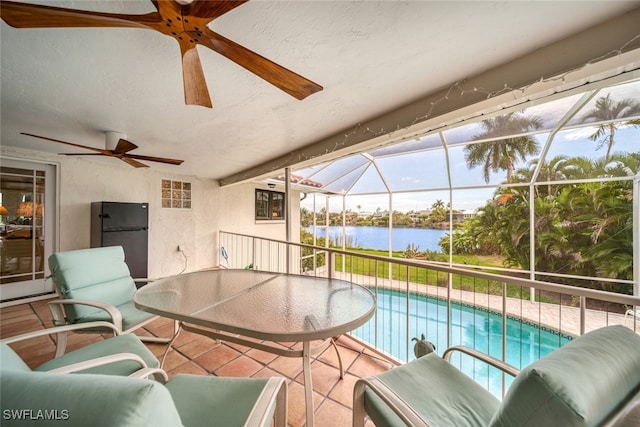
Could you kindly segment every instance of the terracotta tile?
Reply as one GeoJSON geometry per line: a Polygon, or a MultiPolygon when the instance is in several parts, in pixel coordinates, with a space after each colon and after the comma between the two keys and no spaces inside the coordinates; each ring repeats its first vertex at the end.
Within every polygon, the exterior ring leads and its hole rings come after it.
{"type": "MultiPolygon", "coordinates": [[[[163,366],[170,377],[183,373],[208,376],[210,372],[227,376],[251,376],[257,378],[276,376],[288,378],[289,396],[288,418],[290,427],[304,427],[306,417],[301,358],[287,358],[242,345],[216,341],[198,334],[182,331],[163,366]]],[[[362,354],[364,347],[348,336],[340,336],[337,342],[347,372],[343,380],[339,380],[337,357],[334,349],[330,346],[313,361],[311,369],[314,388],[313,395],[317,427],[351,425],[351,412],[353,386],[358,377],[376,374],[393,365],[383,359],[372,357],[369,349],[362,354]]],[[[0,309],[0,330],[3,336],[15,335],[51,326],[51,317],[46,300],[34,303],[8,307],[0,309]]],[[[54,338],[45,336],[12,345],[29,366],[35,367],[52,358],[55,348],[54,338]]],[[[139,335],[170,335],[173,331],[173,323],[171,319],[160,318],[135,333],[139,335]]],[[[69,333],[67,352],[107,338],[111,335],[69,333]]],[[[160,359],[167,344],[145,343],[150,350],[160,359]]],[[[301,343],[278,343],[287,348],[301,348],[301,343]]],[[[375,427],[369,420],[366,427],[375,427]]]]}
{"type": "Polygon", "coordinates": [[[214,374],[219,376],[238,377],[250,377],[263,368],[262,364],[244,355],[242,355],[214,371],[214,374]]]}
{"type": "MultiPolygon", "coordinates": [[[[134,332],[138,335],[154,336],[161,337],[172,338],[174,335],[174,329],[173,322],[171,322],[153,329],[149,329],[146,331],[142,331],[139,329],[134,332]]],[[[146,329],[146,327],[141,329],[146,329]]]]}
{"type": "MultiPolygon", "coordinates": [[[[169,344],[157,343],[145,343],[145,344],[150,351],[158,358],[162,357],[162,356],[166,349],[168,345],[169,344]]],[[[170,351],[173,351],[173,347],[172,350],[170,351]]]]}
{"type": "Polygon", "coordinates": [[[252,376],[254,378],[261,378],[278,377],[282,377],[287,378],[278,372],[273,370],[268,367],[264,367],[261,369],[252,376]]]}
{"type": "Polygon", "coordinates": [[[246,355],[258,361],[263,364],[268,364],[274,360],[278,356],[272,353],[256,349],[251,349],[245,353],[246,355]]]}
{"type": "Polygon", "coordinates": [[[170,371],[190,360],[184,356],[176,351],[170,351],[168,354],[162,367],[166,371],[170,371]]]}
{"type": "Polygon", "coordinates": [[[280,356],[273,361],[269,364],[270,368],[275,370],[279,372],[292,379],[302,372],[302,358],[292,358],[280,356]]]}
{"type": "Polygon", "coordinates": [[[251,347],[244,345],[236,343],[225,341],[223,341],[225,345],[226,345],[232,348],[241,353],[245,353],[251,349],[251,347]]]}
{"type": "MultiPolygon", "coordinates": [[[[349,348],[338,345],[338,351],[342,360],[343,369],[346,370],[355,360],[358,357],[359,353],[349,348]]],[[[333,346],[329,346],[318,358],[318,360],[337,368],[340,366],[337,353],[333,346]]]]}
{"type": "MultiPolygon", "coordinates": [[[[340,379],[339,374],[339,370],[323,363],[319,362],[316,362],[311,364],[311,373],[313,389],[325,396],[329,394],[329,393],[340,379]]],[[[296,381],[304,384],[303,374],[302,373],[296,377],[296,381]]]]}
{"type": "Polygon", "coordinates": [[[151,322],[146,325],[145,326],[146,329],[152,330],[159,327],[163,327],[167,325],[173,325],[174,321],[175,320],[165,317],[159,316],[151,322]]]}
{"type": "Polygon", "coordinates": [[[315,424],[319,426],[344,427],[352,427],[352,412],[350,409],[330,400],[325,400],[316,411],[315,418],[315,424]]]}
{"type": "Polygon", "coordinates": [[[186,331],[181,329],[177,338],[174,343],[174,346],[179,347],[202,337],[204,336],[202,335],[186,331]]]}
{"type": "Polygon", "coordinates": [[[216,348],[197,357],[193,360],[208,371],[212,372],[234,359],[240,356],[240,353],[233,349],[224,345],[221,345],[216,348]]]}
{"type": "Polygon", "coordinates": [[[220,345],[221,344],[217,343],[212,338],[201,336],[188,343],[178,347],[179,351],[186,356],[192,359],[220,345]]]}
{"type": "Polygon", "coordinates": [[[341,335],[336,341],[337,345],[341,347],[345,347],[350,349],[358,353],[362,353],[366,348],[360,343],[352,338],[348,335],[341,335]]]}
{"type": "Polygon", "coordinates": [[[370,357],[364,355],[360,355],[351,366],[349,369],[349,372],[359,377],[366,377],[378,374],[392,368],[393,365],[390,363],[381,359],[370,357]]]}
{"type": "Polygon", "coordinates": [[[167,372],[170,378],[178,374],[188,374],[201,375],[206,376],[210,374],[200,366],[190,361],[187,362],[172,369],[171,371],[167,372]]]}
{"type": "MultiPolygon", "coordinates": [[[[306,418],[306,409],[304,387],[300,384],[296,382],[288,383],[288,424],[292,427],[301,427],[305,424],[306,418]]],[[[322,401],[322,396],[314,392],[313,397],[314,408],[318,406],[322,401]]],[[[325,427],[317,423],[318,427],[325,427]]]]}
{"type": "Polygon", "coordinates": [[[338,381],[329,394],[329,398],[349,408],[352,408],[353,400],[353,392],[354,386],[356,382],[359,378],[350,374],[346,374],[342,380],[338,381]]]}

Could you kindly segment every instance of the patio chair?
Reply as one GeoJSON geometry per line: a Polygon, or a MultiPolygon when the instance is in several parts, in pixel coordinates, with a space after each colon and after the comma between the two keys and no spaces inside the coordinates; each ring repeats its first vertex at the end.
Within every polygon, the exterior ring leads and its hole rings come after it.
{"type": "Polygon", "coordinates": [[[232,378],[178,374],[170,380],[164,370],[149,367],[158,365],[158,361],[134,334],[124,334],[95,343],[52,360],[31,370],[8,344],[51,333],[61,328],[69,331],[89,327],[111,328],[114,333],[119,332],[108,321],[81,325],[71,325],[34,332],[0,341],[0,405],[3,415],[2,425],[41,425],[71,421],[73,425],[112,426],[189,426],[218,425],[228,427],[287,427],[287,386],[284,378],[232,378]],[[76,375],[62,375],[66,373],[79,373],[76,375]],[[149,380],[150,375],[158,381],[149,380]],[[123,349],[130,353],[119,353],[123,349]]]}
{"type": "MultiPolygon", "coordinates": [[[[137,288],[125,261],[123,247],[114,246],[53,253],[48,260],[55,287],[60,298],[49,303],[55,326],[100,321],[110,321],[122,335],[129,333],[155,320],[158,316],[138,310],[134,305],[132,298],[137,288]]],[[[63,354],[66,346],[66,333],[62,332],[57,337],[57,355],[63,354]]],[[[172,338],[140,336],[141,340],[148,342],[168,343],[172,338]]],[[[178,330],[174,322],[174,334],[178,330]]],[[[104,330],[96,330],[92,332],[104,332],[104,330]]]]}
{"type": "Polygon", "coordinates": [[[93,343],[50,360],[36,367],[34,371],[66,374],[67,373],[83,373],[143,377],[153,375],[160,380],[166,380],[166,374],[160,370],[158,361],[150,350],[133,334],[119,335],[114,325],[108,322],[92,322],[84,324],[62,326],[35,331],[3,339],[0,343],[0,372],[20,370],[27,371],[32,371],[10,345],[42,336],[58,334],[63,332],[78,331],[85,329],[111,329],[115,336],[110,338],[93,343]]]}
{"type": "Polygon", "coordinates": [[[526,425],[587,427],[612,426],[618,427],[631,425],[640,415],[640,336],[624,326],[616,325],[602,328],[583,335],[520,371],[496,359],[470,348],[458,346],[446,350],[442,358],[432,353],[378,375],[358,380],[354,388],[353,427],[362,427],[367,416],[378,426],[466,426],[501,427],[526,425]],[[515,377],[504,398],[501,402],[488,391],[449,363],[450,355],[458,351],[478,359],[515,377]]]}

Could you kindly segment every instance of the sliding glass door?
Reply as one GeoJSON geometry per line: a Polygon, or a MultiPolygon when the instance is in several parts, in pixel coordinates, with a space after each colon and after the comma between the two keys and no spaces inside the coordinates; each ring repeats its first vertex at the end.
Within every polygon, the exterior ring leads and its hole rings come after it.
{"type": "Polygon", "coordinates": [[[47,257],[54,249],[55,187],[55,166],[41,163],[35,163],[2,158],[0,169],[0,298],[3,302],[17,298],[44,294],[52,291],[52,283],[44,281],[49,272],[46,263],[47,257]]]}

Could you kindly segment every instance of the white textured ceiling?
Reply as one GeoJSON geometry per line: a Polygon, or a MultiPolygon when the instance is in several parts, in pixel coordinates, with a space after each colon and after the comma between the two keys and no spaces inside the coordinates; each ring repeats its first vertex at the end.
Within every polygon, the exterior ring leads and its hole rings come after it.
{"type": "MultiPolygon", "coordinates": [[[[185,159],[181,167],[149,163],[152,168],[216,179],[232,175],[347,129],[357,123],[380,115],[457,82],[638,6],[635,1],[467,1],[266,1],[253,0],[215,20],[210,26],[217,32],[323,86],[325,90],[298,101],[225,58],[200,46],[199,51],[214,109],[184,105],[179,47],[174,40],[152,30],[111,28],[15,29],[0,22],[1,88],[1,144],[49,152],[79,152],[68,147],[18,134],[27,132],[104,149],[105,131],[121,132],[140,147],[132,153],[185,159]]],[[[154,10],[151,1],[84,1],[41,1],[36,3],[65,7],[119,13],[146,13],[154,10]]]]}

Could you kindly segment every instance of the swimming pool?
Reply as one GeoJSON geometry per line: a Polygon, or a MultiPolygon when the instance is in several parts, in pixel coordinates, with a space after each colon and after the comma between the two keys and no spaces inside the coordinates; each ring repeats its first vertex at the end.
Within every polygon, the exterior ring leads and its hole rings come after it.
{"type": "MultiPolygon", "coordinates": [[[[377,315],[366,324],[353,331],[353,335],[377,347],[387,353],[403,361],[414,359],[412,341],[407,345],[407,338],[418,337],[422,334],[436,346],[436,352],[441,355],[447,347],[447,304],[444,300],[417,294],[410,294],[408,303],[405,292],[384,289],[377,291],[377,315]],[[377,344],[376,341],[376,322],[377,324],[377,344]],[[409,314],[407,323],[407,307],[409,314]]],[[[502,348],[503,320],[502,315],[484,309],[456,303],[452,303],[450,317],[451,345],[465,345],[502,360],[502,348]]],[[[507,317],[506,326],[506,362],[521,369],[570,341],[572,338],[516,318],[507,317]]],[[[451,360],[454,364],[498,397],[502,395],[502,378],[501,371],[479,362],[468,356],[457,353],[451,360]]],[[[510,376],[505,383],[510,384],[510,376]]]]}

